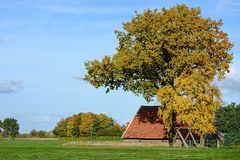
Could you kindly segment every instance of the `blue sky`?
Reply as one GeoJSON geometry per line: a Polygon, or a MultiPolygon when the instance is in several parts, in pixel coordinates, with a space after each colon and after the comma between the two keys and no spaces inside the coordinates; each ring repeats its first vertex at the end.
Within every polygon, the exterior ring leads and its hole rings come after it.
{"type": "MultiPolygon", "coordinates": [[[[113,30],[121,29],[123,22],[129,21],[134,14],[134,10],[141,12],[148,7],[152,9],[165,7],[168,8],[175,5],[184,3],[192,7],[201,7],[203,16],[215,19],[223,19],[224,24],[222,29],[229,34],[230,40],[236,44],[231,51],[235,57],[231,67],[231,72],[223,82],[215,82],[221,88],[224,102],[236,102],[240,103],[240,65],[239,61],[240,41],[240,2],[236,0],[219,0],[213,1],[203,0],[199,1],[193,0],[184,1],[150,0],[123,0],[119,1],[109,0],[29,0],[0,0],[0,109],[0,120],[9,117],[15,117],[20,123],[21,132],[28,132],[33,129],[51,130],[59,119],[75,113],[91,111],[97,113],[105,113],[115,118],[118,122],[123,123],[129,121],[136,112],[140,105],[145,105],[147,104],[143,98],[134,96],[133,94],[121,91],[115,91],[105,94],[105,89],[96,89],[84,81],[79,80],[86,72],[84,66],[84,61],[95,59],[100,59],[105,55],[113,55],[118,43],[113,30]]],[[[153,102],[148,105],[157,105],[157,102],[153,102]]]]}

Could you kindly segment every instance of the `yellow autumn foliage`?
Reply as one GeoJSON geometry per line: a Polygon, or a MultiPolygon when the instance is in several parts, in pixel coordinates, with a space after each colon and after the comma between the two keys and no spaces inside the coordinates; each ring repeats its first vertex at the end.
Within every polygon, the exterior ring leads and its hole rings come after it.
{"type": "Polygon", "coordinates": [[[211,80],[206,77],[214,77],[211,75],[203,76],[206,72],[203,73],[198,70],[196,71],[192,71],[193,73],[189,75],[188,74],[184,74],[176,79],[173,87],[169,85],[162,88],[157,92],[158,99],[161,104],[161,108],[159,114],[164,118],[164,123],[168,128],[172,126],[172,112],[176,112],[178,117],[184,125],[193,128],[198,129],[198,133],[214,133],[215,130],[214,125],[214,114],[216,110],[220,107],[221,103],[221,95],[219,90],[217,86],[211,85],[212,78],[211,80]]]}

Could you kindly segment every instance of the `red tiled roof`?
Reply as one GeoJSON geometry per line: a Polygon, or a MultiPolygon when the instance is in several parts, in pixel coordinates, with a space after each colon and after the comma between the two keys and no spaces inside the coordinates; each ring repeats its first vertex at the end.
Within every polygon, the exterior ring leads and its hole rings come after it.
{"type": "Polygon", "coordinates": [[[127,139],[167,139],[167,130],[166,130],[162,121],[162,118],[158,116],[158,107],[160,106],[141,106],[139,110],[129,125],[124,133],[123,132],[122,138],[127,139]]]}

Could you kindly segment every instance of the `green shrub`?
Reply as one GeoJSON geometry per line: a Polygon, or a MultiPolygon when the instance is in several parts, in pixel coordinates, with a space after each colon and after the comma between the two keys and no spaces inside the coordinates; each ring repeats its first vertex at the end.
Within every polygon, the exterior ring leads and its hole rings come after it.
{"type": "Polygon", "coordinates": [[[236,105],[235,102],[224,107],[222,107],[216,111],[215,118],[215,125],[218,132],[220,132],[224,133],[224,145],[230,146],[231,145],[240,145],[240,105],[236,105]]]}

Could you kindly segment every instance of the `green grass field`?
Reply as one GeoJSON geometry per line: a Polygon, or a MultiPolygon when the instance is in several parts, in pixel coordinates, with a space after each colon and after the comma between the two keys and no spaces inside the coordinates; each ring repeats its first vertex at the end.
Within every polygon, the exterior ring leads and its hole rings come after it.
{"type": "Polygon", "coordinates": [[[179,148],[157,147],[121,147],[85,146],[62,146],[67,141],[49,141],[15,140],[0,140],[0,160],[123,160],[146,160],[183,159],[189,160],[192,159],[196,159],[200,160],[203,159],[234,160],[240,160],[240,148],[179,148]]]}

